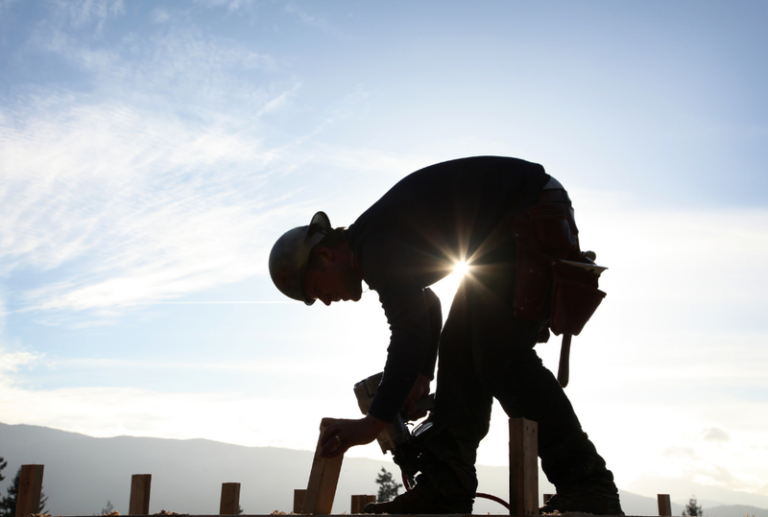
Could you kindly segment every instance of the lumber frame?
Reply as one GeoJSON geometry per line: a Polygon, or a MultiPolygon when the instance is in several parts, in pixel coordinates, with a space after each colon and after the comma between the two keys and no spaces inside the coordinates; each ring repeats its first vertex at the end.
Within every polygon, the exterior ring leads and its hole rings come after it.
{"type": "MultiPolygon", "coordinates": [[[[572,512],[560,514],[560,515],[572,517],[604,517],[597,515],[572,512]]],[[[212,515],[206,514],[180,514],[184,517],[221,517],[217,514],[212,515]]],[[[270,514],[245,514],[240,517],[275,517],[275,513],[270,514]]],[[[448,514],[452,517],[478,517],[478,514],[448,514]]],[[[446,517],[446,514],[422,514],[418,517],[446,517]]],[[[341,514],[328,514],[327,517],[348,517],[351,514],[343,513],[341,514]]],[[[391,517],[413,517],[413,515],[401,514],[387,514],[391,517]]],[[[515,514],[510,517],[530,517],[526,515],[515,514]]],[[[155,515],[135,516],[138,517],[157,517],[156,513],[155,515]]],[[[86,516],[64,516],[67,517],[94,517],[91,515],[86,516]]],[[[493,515],[507,515],[505,514],[490,514],[493,515]]],[[[603,516],[606,517],[617,517],[615,516],[603,516]]],[[[657,517],[655,516],[645,516],[648,517],[657,517]]]]}
{"type": "Polygon", "coordinates": [[[343,454],[333,458],[325,458],[320,455],[322,434],[325,426],[320,426],[320,435],[314,457],[307,488],[302,509],[303,514],[327,515],[331,513],[343,459],[343,454]]]}
{"type": "Polygon", "coordinates": [[[21,466],[21,470],[18,490],[15,517],[25,517],[31,514],[38,514],[40,510],[40,504],[44,466],[39,464],[29,464],[21,466]]]}
{"type": "Polygon", "coordinates": [[[376,495],[351,495],[351,507],[350,514],[362,514],[365,507],[370,503],[376,503],[376,495]]]}
{"type": "Polygon", "coordinates": [[[220,515],[239,515],[240,483],[231,482],[229,483],[222,483],[221,499],[220,504],[220,515]]]}
{"type": "Polygon", "coordinates": [[[149,515],[149,507],[151,487],[151,474],[132,474],[129,510],[129,515],[149,515]]]}
{"type": "Polygon", "coordinates": [[[672,515],[671,508],[670,494],[657,494],[659,516],[668,517],[672,515]]]}
{"type": "Polygon", "coordinates": [[[294,489],[293,510],[293,514],[301,514],[303,511],[303,506],[305,498],[306,493],[306,489],[294,489]]]}
{"type": "Polygon", "coordinates": [[[511,515],[539,515],[538,498],[538,429],[537,422],[523,418],[511,418],[509,422],[510,436],[509,449],[510,459],[510,497],[509,502],[511,515]]]}

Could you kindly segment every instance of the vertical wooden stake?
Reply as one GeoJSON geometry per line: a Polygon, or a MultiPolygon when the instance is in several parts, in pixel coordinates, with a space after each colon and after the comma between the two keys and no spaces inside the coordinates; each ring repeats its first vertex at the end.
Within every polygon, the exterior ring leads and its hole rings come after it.
{"type": "Polygon", "coordinates": [[[220,515],[239,515],[240,483],[222,483],[221,499],[220,504],[220,515]]]}
{"type": "Polygon", "coordinates": [[[351,514],[362,514],[366,506],[370,503],[375,503],[376,499],[376,496],[368,495],[351,495],[351,514]]]}
{"type": "Polygon", "coordinates": [[[132,476],[129,509],[129,515],[149,515],[149,508],[151,485],[151,474],[136,474],[132,476]]]}
{"type": "MultiPolygon", "coordinates": [[[[302,513],[306,514],[325,515],[330,514],[332,508],[343,459],[343,455],[332,458],[325,458],[320,456],[321,445],[319,439],[315,454],[304,501],[302,513]]],[[[320,431],[320,437],[325,427],[321,426],[320,431]]]]}
{"type": "Polygon", "coordinates": [[[667,517],[672,515],[671,508],[670,494],[657,494],[658,507],[659,515],[662,516],[667,516],[667,517]]]}
{"type": "Polygon", "coordinates": [[[306,489],[295,489],[294,491],[293,514],[301,514],[303,511],[303,506],[306,493],[306,489]]]}
{"type": "Polygon", "coordinates": [[[22,465],[18,490],[15,517],[26,517],[30,514],[38,514],[40,510],[40,503],[44,465],[31,465],[22,465]]]}
{"type": "Polygon", "coordinates": [[[538,453],[537,422],[523,418],[511,418],[509,422],[510,432],[510,515],[538,515],[538,453]]]}

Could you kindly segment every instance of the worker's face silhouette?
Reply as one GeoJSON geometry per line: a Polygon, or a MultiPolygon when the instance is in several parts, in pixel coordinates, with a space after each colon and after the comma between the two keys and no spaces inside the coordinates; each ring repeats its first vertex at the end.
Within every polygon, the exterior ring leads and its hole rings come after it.
{"type": "Polygon", "coordinates": [[[325,305],[329,305],[333,302],[344,301],[359,301],[362,293],[362,280],[356,272],[352,264],[352,256],[343,249],[335,249],[319,246],[312,252],[318,256],[309,266],[305,274],[303,288],[306,296],[322,301],[325,305]]]}

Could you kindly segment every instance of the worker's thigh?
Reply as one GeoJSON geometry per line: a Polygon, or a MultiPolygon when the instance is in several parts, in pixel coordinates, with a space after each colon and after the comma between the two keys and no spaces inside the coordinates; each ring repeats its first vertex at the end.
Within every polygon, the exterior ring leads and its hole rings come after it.
{"type": "Polygon", "coordinates": [[[497,399],[510,417],[523,417],[539,422],[540,441],[547,443],[563,433],[574,432],[581,427],[570,403],[555,377],[544,365],[534,349],[542,326],[539,322],[516,317],[507,294],[514,284],[514,276],[506,270],[499,270],[485,282],[480,281],[467,295],[472,346],[472,360],[476,375],[488,393],[497,399]]]}
{"type": "Polygon", "coordinates": [[[470,312],[467,303],[467,286],[465,280],[459,288],[452,303],[440,340],[438,363],[437,387],[434,414],[435,427],[443,431],[447,431],[459,441],[477,444],[488,432],[492,402],[492,395],[478,378],[475,366],[471,340],[470,312]]]}

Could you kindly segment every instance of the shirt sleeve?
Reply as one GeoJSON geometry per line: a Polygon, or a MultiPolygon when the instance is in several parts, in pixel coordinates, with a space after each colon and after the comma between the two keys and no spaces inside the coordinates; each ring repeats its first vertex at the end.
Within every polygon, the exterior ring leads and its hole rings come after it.
{"type": "MultiPolygon", "coordinates": [[[[391,338],[382,380],[369,410],[369,414],[386,422],[391,422],[404,404],[414,385],[419,374],[423,372],[428,362],[434,370],[434,358],[428,361],[428,356],[431,352],[433,340],[430,317],[424,289],[416,283],[396,283],[378,292],[391,332],[391,338]]],[[[437,348],[435,341],[434,352],[436,358],[437,348]]]]}
{"type": "Polygon", "coordinates": [[[424,294],[429,318],[431,335],[430,345],[425,358],[421,373],[434,380],[434,374],[443,322],[440,298],[429,288],[424,288],[424,294]]]}

